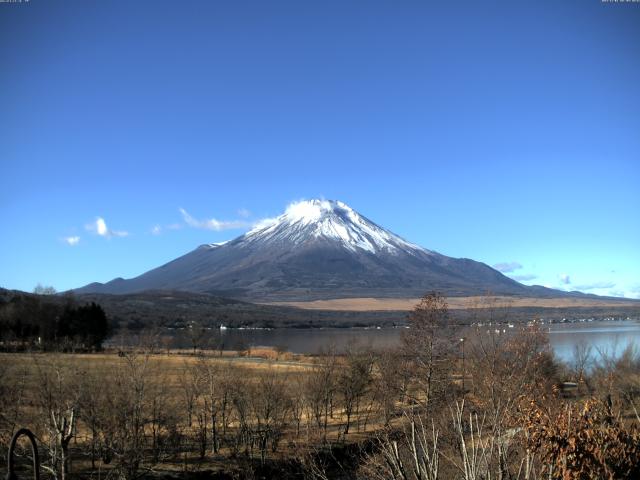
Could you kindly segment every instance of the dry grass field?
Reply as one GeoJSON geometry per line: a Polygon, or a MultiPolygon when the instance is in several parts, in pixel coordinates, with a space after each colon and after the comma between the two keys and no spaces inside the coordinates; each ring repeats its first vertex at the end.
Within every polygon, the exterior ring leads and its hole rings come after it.
{"type": "MultiPolygon", "coordinates": [[[[290,306],[312,310],[355,311],[411,311],[420,300],[419,298],[345,298],[341,299],[318,300],[303,302],[282,302],[270,303],[274,305],[290,306]]],[[[587,307],[591,308],[606,307],[639,307],[639,302],[621,299],[619,300],[608,298],[599,299],[585,298],[543,298],[498,296],[491,299],[492,305],[502,307],[506,306],[514,308],[524,307],[555,308],[587,307]]],[[[448,309],[457,310],[488,308],[487,297],[474,296],[472,297],[447,297],[448,309]]]]}
{"type": "MultiPolygon", "coordinates": [[[[263,465],[267,456],[273,462],[299,460],[324,442],[345,440],[346,415],[338,395],[339,366],[345,363],[345,358],[333,358],[328,371],[324,359],[261,348],[245,352],[232,352],[177,350],[156,352],[111,350],[99,353],[0,353],[0,379],[4,384],[3,412],[12,424],[0,423],[0,445],[2,452],[11,433],[22,426],[32,429],[39,441],[45,463],[56,454],[56,431],[50,423],[53,416],[69,419],[72,411],[77,415],[69,457],[75,474],[90,475],[99,467],[107,478],[135,477],[144,471],[188,473],[205,470],[226,474],[243,468],[245,460],[263,465]],[[214,453],[212,432],[215,428],[219,439],[214,453]],[[127,470],[138,464],[140,471],[135,475],[127,470]],[[105,450],[117,460],[104,461],[105,450]],[[134,426],[139,421],[137,434],[134,426]]],[[[362,442],[382,427],[381,416],[369,386],[359,394],[363,404],[350,413],[350,444],[362,442]]]]}

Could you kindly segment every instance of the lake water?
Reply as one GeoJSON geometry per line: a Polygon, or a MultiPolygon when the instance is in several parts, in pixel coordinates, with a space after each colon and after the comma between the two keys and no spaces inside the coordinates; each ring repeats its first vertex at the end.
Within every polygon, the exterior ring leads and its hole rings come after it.
{"type": "MultiPolygon", "coordinates": [[[[225,349],[235,349],[248,346],[282,347],[294,353],[313,354],[333,346],[337,351],[341,351],[351,343],[356,342],[360,345],[376,348],[394,347],[399,344],[403,328],[366,329],[360,328],[350,328],[348,329],[284,329],[262,330],[243,330],[231,329],[213,332],[216,342],[221,341],[225,349]]],[[[625,320],[623,321],[601,321],[554,324],[543,326],[548,332],[551,345],[558,358],[564,361],[571,361],[576,345],[583,344],[591,346],[593,355],[598,356],[600,351],[609,355],[618,355],[630,344],[634,344],[640,349],[640,322],[635,320],[625,320]]]]}
{"type": "Polygon", "coordinates": [[[628,320],[624,321],[602,321],[556,324],[550,325],[549,338],[552,347],[557,357],[565,361],[570,361],[573,357],[576,346],[582,343],[591,347],[594,357],[598,357],[602,354],[609,356],[616,356],[623,352],[629,345],[633,345],[640,350],[640,322],[635,320],[628,320]]]}

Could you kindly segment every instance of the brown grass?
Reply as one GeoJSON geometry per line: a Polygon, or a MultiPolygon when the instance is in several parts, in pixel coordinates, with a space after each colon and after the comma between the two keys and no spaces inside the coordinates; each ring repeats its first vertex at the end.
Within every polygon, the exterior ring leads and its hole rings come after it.
{"type": "MultiPolygon", "coordinates": [[[[347,298],[345,299],[338,299],[292,302],[274,302],[270,305],[281,305],[313,310],[360,311],[411,311],[420,300],[419,298],[347,298]]],[[[640,306],[639,302],[622,299],[618,300],[610,299],[554,298],[543,298],[499,296],[492,299],[494,307],[536,307],[559,308],[582,307],[622,307],[626,306],[635,307],[640,306]]],[[[447,297],[448,308],[454,310],[463,309],[485,308],[488,306],[486,297],[473,296],[471,297],[447,297]]]]}
{"type": "MultiPolygon", "coordinates": [[[[17,367],[26,367],[29,376],[36,376],[35,368],[37,364],[43,365],[60,364],[79,365],[83,370],[104,371],[112,370],[122,365],[123,361],[114,350],[101,353],[75,354],[51,353],[36,353],[32,354],[18,353],[0,353],[0,363],[17,367]]],[[[286,352],[280,356],[271,348],[251,349],[251,357],[242,356],[237,352],[225,352],[224,356],[219,356],[218,352],[199,352],[199,355],[204,355],[223,365],[233,365],[247,371],[277,370],[284,373],[288,372],[305,371],[311,367],[311,357],[296,355],[286,352]]],[[[178,379],[183,373],[186,366],[195,365],[199,360],[199,356],[194,355],[191,350],[175,350],[170,353],[160,352],[149,356],[149,361],[153,371],[162,374],[165,379],[169,379],[169,386],[178,385],[178,379]]]]}

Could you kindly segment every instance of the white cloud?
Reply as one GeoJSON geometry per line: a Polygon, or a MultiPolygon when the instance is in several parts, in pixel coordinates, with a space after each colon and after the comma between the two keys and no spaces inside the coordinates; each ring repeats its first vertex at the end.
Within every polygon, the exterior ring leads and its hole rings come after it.
{"type": "Polygon", "coordinates": [[[493,268],[503,273],[513,272],[514,271],[522,268],[521,264],[517,262],[501,262],[503,263],[498,263],[494,265],[493,264],[493,268]]]}
{"type": "Polygon", "coordinates": [[[125,237],[129,235],[129,233],[125,231],[110,230],[105,222],[104,218],[100,217],[96,217],[96,220],[92,223],[85,226],[86,230],[95,233],[100,236],[108,238],[115,237],[125,237]]]}
{"type": "Polygon", "coordinates": [[[70,246],[75,246],[79,244],[80,238],[79,236],[71,236],[63,238],[63,241],[70,246]]]}
{"type": "Polygon", "coordinates": [[[154,235],[160,235],[162,231],[162,227],[160,225],[156,225],[151,229],[151,233],[154,235]]]}
{"type": "Polygon", "coordinates": [[[247,218],[251,216],[251,212],[248,209],[242,208],[238,210],[238,215],[243,218],[247,218]]]}
{"type": "Polygon", "coordinates": [[[244,220],[221,221],[214,218],[201,220],[194,219],[185,209],[181,208],[179,210],[183,217],[185,223],[194,228],[204,229],[218,231],[233,229],[240,229],[249,227],[251,224],[244,220]]]}
{"type": "Polygon", "coordinates": [[[95,230],[98,235],[102,236],[106,236],[108,232],[107,228],[106,223],[103,218],[99,217],[96,219],[95,226],[95,230]]]}
{"type": "Polygon", "coordinates": [[[571,280],[569,275],[565,273],[563,273],[559,275],[559,279],[562,284],[567,285],[571,283],[571,280]]]}

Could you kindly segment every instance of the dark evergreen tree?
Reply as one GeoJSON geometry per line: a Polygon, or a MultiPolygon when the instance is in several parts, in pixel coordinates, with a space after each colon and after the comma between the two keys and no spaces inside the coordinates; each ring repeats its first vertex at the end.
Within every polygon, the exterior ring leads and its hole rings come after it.
{"type": "Polygon", "coordinates": [[[65,298],[19,293],[7,294],[0,298],[0,340],[4,348],[12,349],[39,348],[47,349],[74,348],[98,350],[102,348],[102,343],[109,333],[109,323],[102,307],[94,302],[80,307],[72,297],[65,298]]]}

